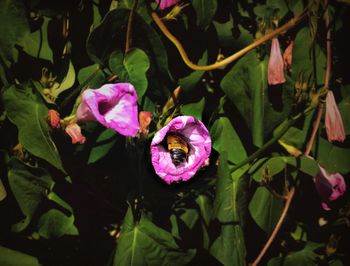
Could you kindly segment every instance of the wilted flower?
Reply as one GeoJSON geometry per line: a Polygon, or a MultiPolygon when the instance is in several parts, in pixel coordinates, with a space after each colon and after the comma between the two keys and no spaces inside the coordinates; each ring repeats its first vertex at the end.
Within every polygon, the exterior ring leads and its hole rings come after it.
{"type": "Polygon", "coordinates": [[[283,59],[281,54],[279,42],[277,38],[273,38],[272,40],[271,49],[268,66],[268,84],[271,85],[277,85],[285,82],[284,71],[284,64],[283,59]]]}
{"type": "Polygon", "coordinates": [[[84,143],[86,139],[85,136],[82,135],[80,126],[78,124],[74,123],[70,124],[68,124],[65,129],[65,132],[71,137],[73,145],[74,144],[79,143],[79,144],[83,144],[84,143]]]}
{"type": "Polygon", "coordinates": [[[49,125],[53,128],[60,128],[60,115],[56,110],[52,109],[51,108],[48,112],[47,121],[48,119],[49,125]]]}
{"type": "Polygon", "coordinates": [[[181,0],[157,0],[155,1],[159,4],[159,8],[162,10],[163,10],[176,4],[181,0]]]}
{"type": "Polygon", "coordinates": [[[312,179],[315,183],[316,190],[317,190],[323,202],[322,201],[322,206],[325,210],[329,210],[331,209],[327,206],[330,202],[335,200],[342,196],[345,193],[346,189],[346,185],[343,177],[340,173],[330,174],[323,168],[320,165],[320,170],[318,174],[312,179]]]}
{"type": "Polygon", "coordinates": [[[338,108],[332,91],[328,91],[326,99],[326,106],[325,123],[328,140],[331,142],[334,141],[338,141],[343,142],[345,139],[345,131],[341,115],[338,108]]]}
{"type": "Polygon", "coordinates": [[[141,137],[143,138],[147,137],[149,131],[149,127],[152,119],[152,115],[151,112],[143,111],[142,110],[139,114],[139,118],[140,128],[139,132],[141,137]]]}
{"type": "Polygon", "coordinates": [[[291,41],[285,50],[283,54],[284,65],[285,69],[286,69],[290,70],[292,65],[292,53],[294,45],[294,43],[295,42],[291,41]]]}
{"type": "Polygon", "coordinates": [[[76,117],[78,122],[94,121],[95,120],[107,127],[112,129],[125,136],[135,136],[139,129],[138,117],[137,96],[135,89],[130,83],[119,83],[115,84],[107,84],[98,89],[86,89],[82,95],[81,103],[78,108],[76,117]]]}
{"type": "Polygon", "coordinates": [[[3,184],[0,178],[0,201],[1,201],[6,198],[7,194],[7,193],[3,184]]]}
{"type": "Polygon", "coordinates": [[[173,182],[186,181],[196,174],[198,169],[208,164],[208,160],[211,150],[211,140],[208,131],[202,122],[190,116],[178,116],[170,121],[167,125],[157,132],[152,140],[151,147],[152,163],[156,172],[165,182],[169,184],[173,182]],[[168,146],[169,136],[172,137],[176,136],[175,138],[179,137],[179,143],[175,144],[183,147],[183,151],[188,154],[184,160],[172,159],[168,146]]]}

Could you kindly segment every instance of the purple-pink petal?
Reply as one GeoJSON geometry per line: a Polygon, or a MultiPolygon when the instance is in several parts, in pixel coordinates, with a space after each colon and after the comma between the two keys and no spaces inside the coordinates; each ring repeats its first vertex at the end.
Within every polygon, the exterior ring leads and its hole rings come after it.
{"type": "Polygon", "coordinates": [[[190,116],[178,116],[170,121],[167,125],[157,132],[154,137],[151,144],[151,149],[152,163],[157,174],[161,178],[167,183],[169,184],[173,182],[186,181],[193,177],[200,167],[207,165],[209,156],[211,151],[211,139],[208,131],[202,122],[190,116]],[[176,133],[181,135],[186,138],[189,146],[190,147],[187,161],[184,162],[177,166],[173,163],[168,150],[163,144],[165,138],[168,133],[176,133]]]}
{"type": "Polygon", "coordinates": [[[319,172],[313,179],[315,183],[316,190],[317,190],[322,200],[323,201],[322,206],[325,210],[329,210],[328,204],[332,201],[336,200],[344,194],[346,190],[346,184],[343,177],[340,173],[330,174],[323,168],[320,165],[320,170],[319,172]]]}
{"type": "Polygon", "coordinates": [[[341,115],[338,108],[332,91],[328,91],[326,99],[326,107],[325,122],[327,137],[330,142],[334,141],[338,141],[342,142],[345,140],[346,136],[344,127],[341,115]]]}
{"type": "Polygon", "coordinates": [[[181,0],[157,0],[155,1],[159,4],[159,8],[162,10],[163,10],[176,4],[181,0]]]}
{"type": "Polygon", "coordinates": [[[125,136],[135,136],[139,129],[138,117],[137,96],[135,89],[130,83],[119,83],[115,84],[107,84],[98,89],[86,89],[82,95],[81,102],[77,110],[77,118],[78,122],[94,121],[95,120],[107,127],[112,129],[125,136]]]}
{"type": "Polygon", "coordinates": [[[272,41],[271,46],[271,50],[268,65],[268,84],[271,85],[277,85],[285,82],[284,71],[284,63],[280,48],[279,42],[277,38],[273,38],[272,41]]]}

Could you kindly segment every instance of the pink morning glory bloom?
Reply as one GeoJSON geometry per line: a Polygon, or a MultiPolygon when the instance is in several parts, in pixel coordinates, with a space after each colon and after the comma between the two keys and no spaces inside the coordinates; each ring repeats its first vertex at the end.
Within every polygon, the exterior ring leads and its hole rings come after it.
{"type": "Polygon", "coordinates": [[[78,144],[83,144],[86,140],[85,136],[82,135],[80,126],[78,124],[74,123],[70,124],[68,124],[65,129],[65,132],[71,137],[72,143],[73,144],[80,143],[78,144]]]}
{"type": "Polygon", "coordinates": [[[328,139],[330,142],[334,141],[338,141],[342,142],[346,139],[345,131],[341,115],[338,108],[332,91],[328,91],[326,99],[326,108],[325,121],[326,131],[328,139]]]}
{"type": "Polygon", "coordinates": [[[154,137],[151,144],[151,151],[152,163],[156,172],[159,177],[169,184],[173,182],[186,181],[193,177],[199,168],[208,164],[208,159],[211,152],[211,139],[208,131],[202,122],[191,116],[178,116],[170,121],[168,124],[157,132],[154,137]],[[164,143],[168,134],[174,134],[174,133],[182,136],[187,142],[189,148],[187,160],[184,161],[176,166],[173,162],[169,151],[164,143]]]}
{"type": "Polygon", "coordinates": [[[159,4],[159,8],[162,10],[163,10],[172,6],[178,3],[181,0],[157,0],[155,1],[159,4]]]}
{"type": "Polygon", "coordinates": [[[344,194],[346,190],[346,185],[343,176],[339,173],[329,174],[325,169],[320,166],[320,172],[312,179],[315,183],[316,190],[317,190],[323,202],[322,203],[322,207],[326,210],[330,210],[328,204],[332,201],[336,200],[344,194]]]}
{"type": "Polygon", "coordinates": [[[271,85],[276,85],[281,84],[285,82],[284,71],[284,62],[281,53],[279,42],[277,38],[273,38],[272,41],[271,46],[271,50],[268,65],[268,84],[271,85]]]}
{"type": "Polygon", "coordinates": [[[138,117],[137,96],[135,89],[130,83],[117,83],[115,84],[107,84],[98,89],[86,89],[82,95],[81,102],[77,110],[76,118],[78,122],[97,121],[108,128],[110,128],[125,136],[136,136],[139,129],[138,117]]]}

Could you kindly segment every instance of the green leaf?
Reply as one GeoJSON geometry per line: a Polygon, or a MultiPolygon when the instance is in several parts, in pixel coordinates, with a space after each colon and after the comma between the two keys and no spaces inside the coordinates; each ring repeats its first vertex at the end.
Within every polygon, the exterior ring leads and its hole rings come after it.
{"type": "Polygon", "coordinates": [[[195,117],[196,119],[201,120],[202,120],[202,113],[204,109],[205,105],[205,99],[203,96],[198,102],[185,104],[181,106],[181,110],[182,114],[195,117]]]}
{"type": "Polygon", "coordinates": [[[307,243],[303,250],[292,253],[284,257],[277,257],[273,258],[268,262],[268,266],[286,266],[305,265],[317,265],[317,259],[319,255],[315,252],[315,250],[322,247],[322,244],[311,242],[307,242],[307,243]]]}
{"type": "MultiPolygon", "coordinates": [[[[147,4],[145,1],[139,1],[137,6],[136,11],[148,24],[151,24],[153,21],[152,17],[150,15],[147,4]]],[[[121,8],[132,9],[134,4],[134,0],[119,0],[118,3],[118,8],[121,8]]]]}
{"type": "Polygon", "coordinates": [[[4,91],[3,99],[9,120],[18,127],[19,143],[23,145],[25,149],[35,156],[40,158],[48,162],[58,169],[64,172],[64,171],[58,151],[55,144],[50,137],[49,129],[47,121],[48,109],[38,95],[31,92],[31,88],[27,86],[23,88],[17,88],[16,86],[12,85],[4,91]]]}
{"type": "Polygon", "coordinates": [[[113,265],[156,265],[185,265],[190,262],[195,254],[196,253],[192,250],[185,252],[178,247],[174,239],[170,233],[158,227],[154,224],[143,214],[139,222],[135,222],[130,207],[123,222],[120,238],[118,240],[116,253],[114,258],[113,265]]]}
{"type": "Polygon", "coordinates": [[[245,261],[246,252],[243,231],[242,227],[244,222],[246,196],[246,181],[244,174],[248,168],[246,167],[241,168],[231,174],[227,162],[227,152],[221,152],[219,159],[219,163],[216,195],[214,205],[214,216],[220,224],[220,235],[214,241],[210,248],[210,253],[220,261],[224,265],[246,265],[246,259],[245,261]]]}
{"type": "Polygon", "coordinates": [[[213,148],[221,154],[222,152],[226,152],[228,156],[229,161],[236,164],[245,159],[247,156],[245,149],[229,118],[225,116],[221,116],[217,120],[216,119],[210,129],[210,134],[212,138],[212,143],[213,148]]]}
{"type": "Polygon", "coordinates": [[[78,235],[78,229],[74,225],[74,217],[72,213],[69,217],[60,211],[55,209],[51,209],[42,215],[39,220],[38,225],[38,233],[43,237],[47,239],[51,239],[58,238],[64,235],[78,235]]]}
{"type": "Polygon", "coordinates": [[[10,160],[9,167],[8,178],[10,187],[24,215],[26,216],[25,219],[18,223],[13,226],[13,230],[17,232],[24,230],[29,224],[33,216],[39,205],[45,198],[47,191],[50,191],[53,185],[53,181],[49,175],[44,169],[32,167],[25,164],[17,158],[13,158],[10,160]]]}
{"type": "Polygon", "coordinates": [[[138,96],[139,102],[140,104],[142,97],[145,93],[147,89],[148,83],[147,79],[146,74],[150,66],[150,62],[145,52],[137,48],[133,48],[128,52],[123,59],[123,54],[119,51],[112,54],[109,59],[109,66],[113,73],[117,75],[122,82],[128,82],[134,85],[138,96]]]}
{"type": "Polygon", "coordinates": [[[24,253],[1,246],[0,247],[0,265],[5,266],[19,266],[17,265],[26,266],[39,266],[41,265],[38,260],[38,259],[34,257],[24,253]]]}
{"type": "Polygon", "coordinates": [[[54,98],[56,98],[64,91],[69,89],[73,86],[75,82],[76,76],[75,70],[71,60],[70,59],[68,69],[66,74],[62,81],[57,88],[53,89],[52,88],[52,93],[51,93],[54,98]]]}
{"type": "MultiPolygon", "coordinates": [[[[93,65],[89,66],[83,68],[79,70],[78,75],[78,77],[77,77],[80,84],[81,84],[89,78],[99,67],[98,63],[93,65]]],[[[89,83],[89,88],[98,88],[102,86],[105,81],[105,76],[102,70],[99,70],[98,72],[89,83]]]]}
{"type": "Polygon", "coordinates": [[[205,29],[208,27],[212,20],[216,12],[217,8],[217,0],[192,0],[192,5],[195,10],[196,14],[196,19],[197,25],[201,28],[205,29]]]}
{"type": "MultiPolygon", "coordinates": [[[[193,71],[187,76],[183,78],[179,79],[178,83],[181,88],[182,89],[187,92],[188,91],[190,91],[195,88],[195,87],[202,77],[204,73],[204,71],[193,71]]],[[[198,65],[203,65],[207,64],[208,60],[208,53],[209,52],[205,51],[200,59],[199,58],[198,65]]]]}
{"type": "Polygon", "coordinates": [[[27,23],[25,7],[23,1],[15,0],[8,0],[6,1],[0,1],[0,15],[1,19],[0,28],[0,57],[6,66],[8,67],[17,60],[18,54],[17,50],[15,48],[15,44],[21,41],[21,40],[30,31],[28,23],[27,23]]]}
{"type": "Polygon", "coordinates": [[[32,32],[24,37],[19,44],[23,47],[24,52],[25,52],[31,56],[37,58],[39,58],[47,60],[51,62],[53,62],[53,53],[49,45],[48,38],[48,26],[50,19],[46,17],[43,17],[43,23],[40,29],[34,32],[32,32]]]}
{"type": "MultiPolygon", "coordinates": [[[[135,12],[133,20],[132,46],[143,50],[149,57],[150,63],[150,67],[148,74],[149,87],[155,95],[161,95],[161,92],[168,92],[168,86],[170,80],[168,70],[168,59],[167,52],[161,40],[161,36],[141,17],[135,12]]],[[[87,50],[88,54],[93,61],[103,66],[105,66],[108,62],[110,55],[117,50],[124,50],[126,29],[130,10],[118,8],[107,13],[101,24],[96,27],[90,34],[87,41],[87,50]]]]}
{"type": "Polygon", "coordinates": [[[350,166],[349,162],[350,154],[350,149],[343,148],[336,146],[321,137],[312,150],[313,154],[317,154],[317,156],[315,157],[322,167],[324,167],[328,172],[332,173],[339,172],[343,174],[346,174],[350,172],[350,166]],[[315,152],[317,149],[317,153],[315,152]]]}
{"type": "Polygon", "coordinates": [[[96,141],[93,146],[88,159],[88,163],[95,163],[109,153],[109,152],[113,147],[117,140],[116,135],[117,135],[116,131],[115,131],[111,129],[106,129],[99,135],[96,141]]]}
{"type": "MultiPolygon", "coordinates": [[[[302,73],[306,79],[311,76],[313,72],[314,64],[312,58],[311,44],[312,44],[310,33],[307,27],[303,27],[298,33],[295,39],[295,43],[293,49],[292,74],[292,79],[297,80],[300,73],[302,73]]],[[[326,63],[326,57],[324,53],[318,44],[315,44],[315,62],[317,83],[322,84],[324,83],[326,63]]]]}
{"type": "Polygon", "coordinates": [[[350,85],[348,85],[342,87],[342,95],[343,99],[342,100],[338,105],[339,110],[341,114],[345,130],[346,134],[346,135],[350,135],[350,93],[350,85]]]}
{"type": "Polygon", "coordinates": [[[252,217],[258,226],[262,229],[269,235],[272,233],[282,212],[284,204],[282,199],[278,198],[272,194],[264,187],[259,187],[255,192],[251,201],[249,204],[249,210],[252,217]]]}
{"type": "Polygon", "coordinates": [[[264,138],[279,124],[289,115],[293,101],[293,85],[289,79],[280,88],[270,87],[271,93],[278,92],[272,90],[281,90],[281,98],[277,101],[282,102],[282,106],[281,110],[274,107],[269,101],[268,97],[267,74],[267,67],[268,61],[266,57],[263,61],[259,60],[257,52],[254,51],[247,54],[237,62],[221,81],[221,87],[230,100],[233,102],[251,130],[254,145],[261,147],[264,142],[264,138]]]}
{"type": "MultiPolygon", "coordinates": [[[[303,124],[302,129],[301,129],[294,127],[290,127],[286,133],[282,136],[280,140],[287,144],[291,145],[297,148],[302,150],[305,149],[305,146],[308,140],[308,133],[310,126],[313,121],[314,113],[316,111],[312,111],[306,116],[303,124]]],[[[278,128],[274,131],[274,136],[277,132],[278,128]]]]}
{"type": "Polygon", "coordinates": [[[251,168],[249,173],[253,173],[252,177],[256,182],[261,182],[264,172],[265,168],[268,168],[270,177],[272,177],[278,174],[284,170],[288,164],[311,176],[312,177],[316,175],[319,171],[319,167],[317,162],[309,157],[303,156],[297,158],[293,157],[281,157],[273,157],[267,160],[262,164],[258,161],[258,167],[255,167],[255,165],[251,168]]]}

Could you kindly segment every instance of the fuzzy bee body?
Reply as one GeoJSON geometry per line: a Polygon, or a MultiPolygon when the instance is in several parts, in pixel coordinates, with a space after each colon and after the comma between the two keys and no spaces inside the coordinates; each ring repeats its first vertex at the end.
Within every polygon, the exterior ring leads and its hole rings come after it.
{"type": "Polygon", "coordinates": [[[176,134],[168,134],[166,139],[167,143],[167,147],[170,153],[171,159],[175,166],[177,166],[186,161],[188,156],[189,151],[189,147],[187,142],[185,141],[183,137],[176,134]]]}

